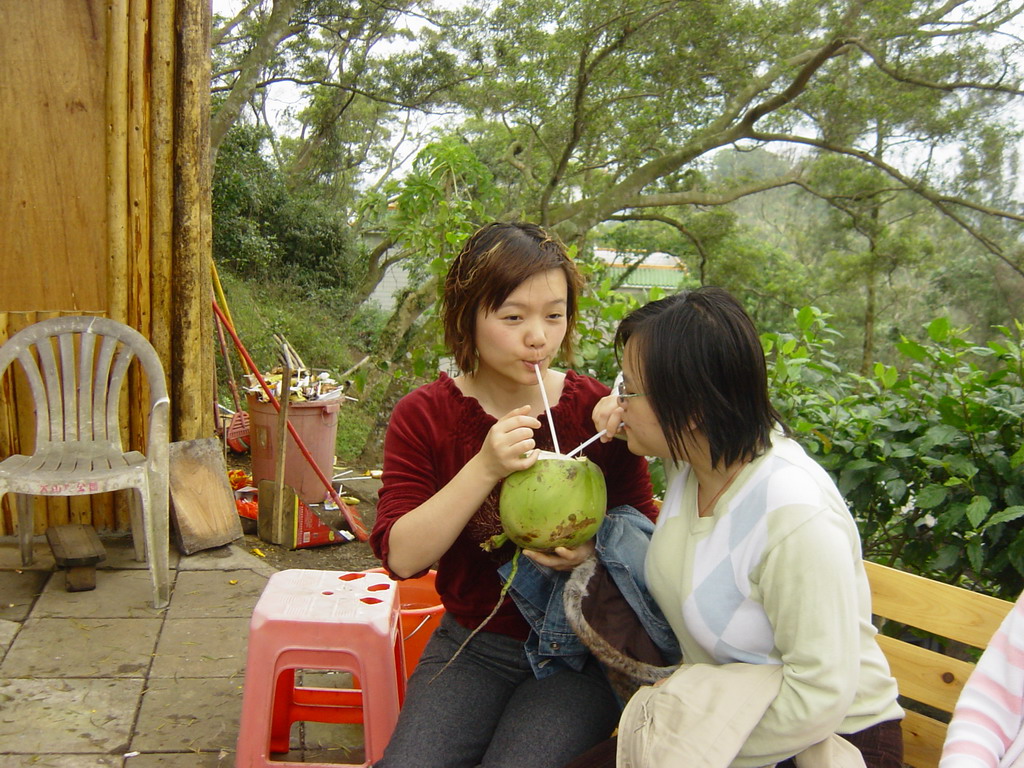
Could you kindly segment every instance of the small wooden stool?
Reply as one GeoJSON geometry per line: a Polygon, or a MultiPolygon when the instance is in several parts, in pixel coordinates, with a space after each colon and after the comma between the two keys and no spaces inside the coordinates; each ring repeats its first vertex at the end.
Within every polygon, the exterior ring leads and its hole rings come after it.
{"type": "Polygon", "coordinates": [[[49,528],[46,532],[46,537],[53,553],[57,565],[66,569],[66,589],[71,592],[93,590],[96,585],[95,565],[106,558],[104,548],[93,527],[82,524],[67,524],[49,528]]]}

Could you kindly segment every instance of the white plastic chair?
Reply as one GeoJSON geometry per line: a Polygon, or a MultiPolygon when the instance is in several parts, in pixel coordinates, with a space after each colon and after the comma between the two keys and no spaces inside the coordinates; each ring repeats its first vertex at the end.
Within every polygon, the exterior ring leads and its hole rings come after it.
{"type": "Polygon", "coordinates": [[[19,361],[30,385],[36,412],[35,448],[33,455],[13,455],[0,462],[0,501],[7,492],[16,494],[22,564],[29,565],[33,561],[32,542],[34,518],[31,500],[32,495],[75,496],[130,489],[131,522],[136,559],[145,561],[147,553],[154,589],[154,605],[158,610],[168,604],[170,593],[168,554],[168,440],[169,402],[162,364],[151,344],[136,330],[107,318],[81,316],[46,319],[19,331],[0,347],[0,381],[15,359],[19,361]],[[147,378],[150,394],[146,453],[124,451],[121,441],[119,403],[129,365],[137,357],[147,378]]]}

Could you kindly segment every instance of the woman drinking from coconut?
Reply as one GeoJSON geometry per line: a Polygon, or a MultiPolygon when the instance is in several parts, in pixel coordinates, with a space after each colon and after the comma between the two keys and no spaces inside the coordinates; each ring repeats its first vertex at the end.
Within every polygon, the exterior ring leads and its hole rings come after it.
{"type": "Polygon", "coordinates": [[[622,424],[630,452],[664,459],[668,488],[646,559],[647,585],[680,640],[684,664],[653,686],[642,687],[623,711],[618,744],[606,743],[571,765],[604,766],[618,766],[813,766],[844,765],[895,768],[902,766],[901,708],[897,703],[897,686],[876,640],[858,530],[839,492],[827,473],[789,436],[768,396],[766,364],[758,333],[742,306],[723,289],[707,287],[648,304],[621,322],[614,342],[622,358],[623,384],[618,397],[607,397],[594,412],[596,426],[612,436],[622,424]]]}
{"type": "MultiPolygon", "coordinates": [[[[557,767],[610,735],[621,708],[602,670],[581,644],[571,653],[558,641],[541,646],[535,626],[548,618],[543,600],[529,623],[513,599],[505,598],[497,568],[508,564],[515,549],[510,545],[488,552],[482,546],[502,531],[497,502],[503,478],[538,461],[537,449],[553,450],[556,441],[575,447],[591,436],[591,413],[608,388],[590,377],[549,367],[557,356],[569,357],[581,278],[563,246],[535,225],[495,223],[484,226],[470,237],[446,274],[442,310],[445,340],[461,373],[453,378],[445,375],[405,396],[394,409],[385,438],[382,485],[370,544],[394,578],[416,577],[437,563],[436,586],[447,611],[413,672],[398,724],[378,768],[557,767]]],[[[630,505],[652,519],[656,514],[645,460],[619,442],[587,446],[586,456],[605,471],[608,506],[630,505]]],[[[560,547],[548,552],[526,551],[527,564],[567,572],[595,551],[593,540],[572,549],[560,547]]]]}

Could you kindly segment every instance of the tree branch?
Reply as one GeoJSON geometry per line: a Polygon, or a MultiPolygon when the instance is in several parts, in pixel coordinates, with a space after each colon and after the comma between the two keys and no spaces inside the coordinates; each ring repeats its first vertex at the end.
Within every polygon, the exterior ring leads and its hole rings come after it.
{"type": "Polygon", "coordinates": [[[703,207],[712,207],[724,205],[747,196],[793,184],[799,184],[801,176],[798,170],[776,178],[742,185],[721,193],[711,193],[695,190],[639,195],[621,198],[621,208],[644,208],[688,205],[703,207]]]}
{"type": "Polygon", "coordinates": [[[215,160],[217,150],[228,130],[234,123],[254,92],[261,73],[281,41],[296,33],[289,23],[301,0],[275,0],[271,13],[267,21],[263,34],[243,59],[239,67],[239,74],[226,98],[210,119],[210,136],[211,156],[215,160]]]}
{"type": "Polygon", "coordinates": [[[403,102],[348,84],[319,79],[304,79],[288,76],[281,76],[263,79],[254,84],[254,91],[276,83],[285,82],[290,82],[297,85],[312,86],[320,86],[350,93],[361,96],[373,101],[404,109],[415,110],[428,114],[445,114],[444,110],[435,112],[422,106],[426,103],[431,102],[437,93],[449,89],[455,85],[475,79],[477,75],[467,75],[441,85],[421,96],[416,103],[403,102]]]}
{"type": "Polygon", "coordinates": [[[222,26],[211,31],[211,48],[218,46],[224,41],[228,34],[239,25],[242,21],[250,16],[252,11],[262,0],[250,0],[246,4],[233,18],[229,20],[222,26]]]}
{"type": "Polygon", "coordinates": [[[827,43],[816,51],[802,67],[787,87],[780,93],[768,98],[748,111],[741,120],[741,126],[745,129],[752,129],[757,120],[769,113],[773,112],[788,104],[805,91],[813,75],[829,60],[845,51],[850,43],[845,39],[837,38],[827,43]]]}
{"type": "Polygon", "coordinates": [[[617,51],[623,48],[630,39],[671,8],[672,3],[665,3],[634,23],[627,22],[616,37],[588,60],[589,51],[585,49],[580,52],[572,109],[572,123],[569,137],[556,163],[555,168],[541,195],[540,204],[540,223],[544,226],[548,225],[551,199],[565,175],[570,161],[583,135],[586,121],[585,99],[594,74],[600,64],[617,51]]]}
{"type": "Polygon", "coordinates": [[[555,168],[542,192],[540,202],[540,224],[547,226],[551,199],[559,184],[564,177],[569,163],[584,132],[585,116],[585,100],[592,77],[598,65],[614,52],[622,48],[637,29],[645,26],[654,14],[639,23],[636,28],[628,24],[611,43],[607,45],[588,61],[588,49],[584,48],[580,53],[572,105],[572,122],[569,136],[556,163],[555,168]]]}
{"type": "Polygon", "coordinates": [[[941,194],[927,187],[924,183],[907,176],[891,165],[863,150],[835,145],[819,139],[787,134],[752,132],[747,137],[764,142],[781,142],[811,146],[832,153],[850,156],[878,168],[927,201],[981,244],[985,249],[1024,278],[1024,269],[1009,258],[1000,245],[980,231],[950,207],[957,206],[990,216],[1024,223],[1024,215],[992,208],[960,198],[941,194]]]}
{"type": "MultiPolygon", "coordinates": [[[[647,199],[634,197],[648,184],[680,168],[687,163],[713,150],[749,136],[757,120],[791,102],[806,89],[813,75],[829,60],[845,51],[848,45],[845,37],[840,37],[779,64],[727,102],[721,114],[710,123],[704,133],[677,150],[652,159],[630,173],[621,181],[595,198],[562,205],[548,216],[551,224],[565,223],[559,234],[568,241],[604,217],[624,208],[622,199],[647,199]],[[795,66],[800,67],[788,86],[780,93],[747,110],[740,121],[736,119],[742,109],[760,93],[764,92],[788,70],[795,66]],[[589,215],[581,216],[582,212],[589,209],[589,215]]],[[[860,10],[860,3],[853,3],[843,22],[844,26],[860,10]]]]}
{"type": "Polygon", "coordinates": [[[931,89],[949,92],[967,89],[1004,93],[1019,96],[1024,95],[1024,91],[1019,84],[1003,85],[999,83],[987,83],[972,81],[956,81],[945,83],[931,81],[911,75],[903,74],[887,64],[879,54],[862,40],[858,39],[853,39],[849,42],[857,47],[870,57],[879,70],[896,81],[931,89]]]}

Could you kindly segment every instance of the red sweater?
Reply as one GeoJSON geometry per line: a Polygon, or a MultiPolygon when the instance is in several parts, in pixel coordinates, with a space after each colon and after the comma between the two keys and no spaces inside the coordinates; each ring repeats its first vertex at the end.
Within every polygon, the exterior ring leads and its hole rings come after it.
{"type": "MultiPolygon", "coordinates": [[[[417,389],[400,400],[391,417],[385,439],[383,473],[376,520],[369,542],[375,553],[387,565],[390,529],[396,520],[434,495],[478,452],[495,418],[486,413],[475,398],[464,397],[451,378],[443,373],[436,381],[417,389]]],[[[474,629],[491,611],[497,602],[502,584],[495,570],[511,558],[515,546],[511,544],[488,554],[479,545],[502,530],[498,510],[499,483],[438,563],[436,586],[447,612],[464,626],[474,629]]],[[[614,440],[608,443],[594,442],[583,452],[605,472],[609,508],[628,503],[653,519],[657,516],[646,460],[630,453],[624,441],[614,440]]],[[[592,409],[598,400],[609,393],[608,388],[596,380],[568,370],[560,399],[551,408],[561,448],[567,452],[593,435],[592,409]]],[[[529,628],[509,597],[486,629],[525,640],[529,628]]],[[[538,448],[554,450],[546,414],[538,415],[542,425],[534,436],[538,448]]]]}

